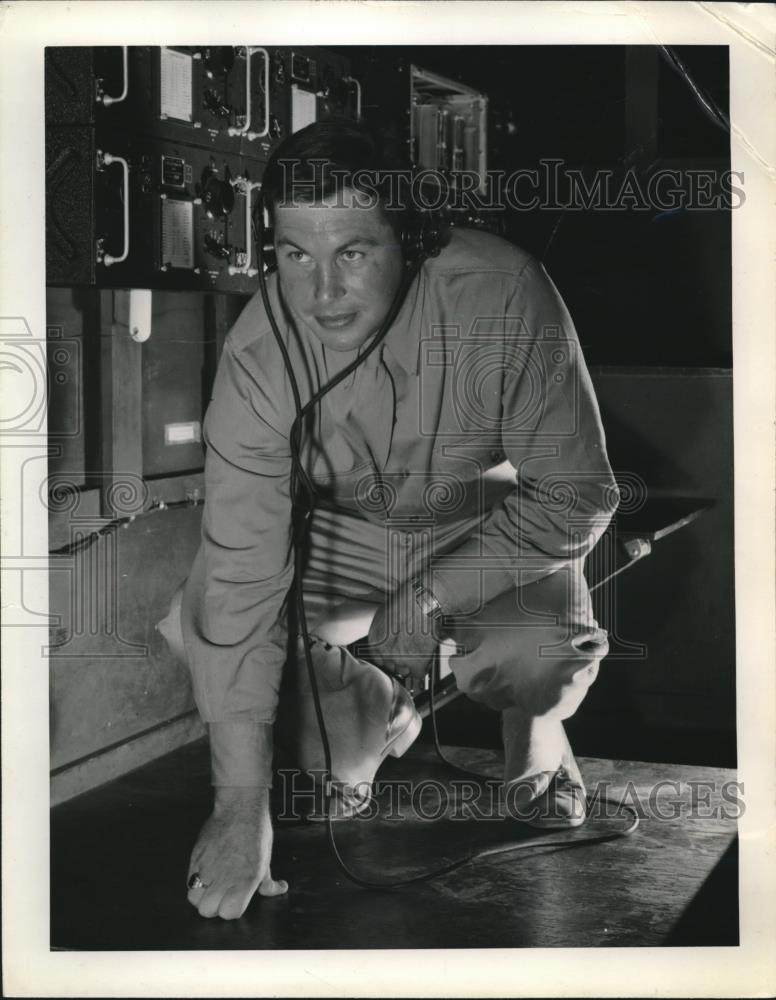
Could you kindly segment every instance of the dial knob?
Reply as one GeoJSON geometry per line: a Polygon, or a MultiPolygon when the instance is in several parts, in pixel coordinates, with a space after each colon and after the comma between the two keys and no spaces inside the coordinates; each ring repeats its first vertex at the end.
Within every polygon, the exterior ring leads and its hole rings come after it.
{"type": "Polygon", "coordinates": [[[208,233],[204,239],[205,250],[212,256],[218,259],[224,259],[230,257],[231,248],[227,245],[220,242],[218,238],[208,233]]]}
{"type": "Polygon", "coordinates": [[[203,103],[204,107],[217,117],[224,119],[229,117],[230,113],[230,109],[225,103],[217,92],[208,88],[203,95],[203,103]]]}
{"type": "Polygon", "coordinates": [[[214,218],[225,216],[230,214],[234,207],[235,201],[234,189],[228,181],[220,179],[215,168],[209,166],[203,174],[201,185],[201,195],[202,201],[208,215],[214,218]]]}

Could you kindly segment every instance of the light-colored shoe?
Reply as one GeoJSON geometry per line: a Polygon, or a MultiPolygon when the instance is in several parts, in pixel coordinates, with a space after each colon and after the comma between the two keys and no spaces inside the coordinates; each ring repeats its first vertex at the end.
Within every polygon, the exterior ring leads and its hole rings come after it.
{"type": "MultiPolygon", "coordinates": [[[[545,769],[529,770],[518,779],[506,782],[504,788],[507,806],[511,815],[537,829],[562,829],[579,826],[585,822],[587,795],[583,779],[562,723],[558,722],[554,728],[548,728],[544,744],[534,751],[533,758],[535,763],[543,758],[546,762],[545,769]],[[554,754],[558,764],[551,764],[554,754]]],[[[510,742],[505,740],[505,749],[509,752],[510,742]]]]}
{"type": "MultiPolygon", "coordinates": [[[[348,818],[366,809],[371,801],[371,789],[377,771],[387,756],[401,757],[420,734],[422,722],[409,693],[398,681],[367,661],[355,657],[347,649],[312,638],[311,649],[323,715],[331,752],[333,785],[332,814],[338,818],[348,818]]],[[[319,775],[326,767],[314,703],[300,643],[297,654],[293,752],[300,769],[319,775]]]]}
{"type": "Polygon", "coordinates": [[[586,790],[576,762],[572,757],[570,768],[564,759],[564,764],[553,776],[547,789],[530,804],[530,812],[526,815],[525,822],[536,829],[561,829],[577,827],[584,823],[587,815],[586,806],[586,790]]]}

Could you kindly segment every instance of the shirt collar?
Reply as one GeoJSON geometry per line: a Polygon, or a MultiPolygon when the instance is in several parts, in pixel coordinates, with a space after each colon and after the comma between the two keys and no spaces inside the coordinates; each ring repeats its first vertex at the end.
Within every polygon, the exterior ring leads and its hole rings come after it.
{"type": "Polygon", "coordinates": [[[407,374],[417,375],[418,369],[421,325],[419,321],[413,322],[413,318],[418,318],[419,308],[422,304],[422,269],[415,276],[407,292],[394,321],[384,338],[384,346],[392,358],[398,362],[407,374]]]}

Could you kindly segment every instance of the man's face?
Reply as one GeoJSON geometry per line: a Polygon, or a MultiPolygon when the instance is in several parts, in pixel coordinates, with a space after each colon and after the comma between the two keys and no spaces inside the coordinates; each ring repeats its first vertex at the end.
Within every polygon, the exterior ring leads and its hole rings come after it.
{"type": "Polygon", "coordinates": [[[379,206],[361,207],[352,202],[353,191],[345,189],[341,204],[315,205],[300,204],[292,207],[277,207],[274,214],[274,237],[280,283],[285,301],[295,319],[304,323],[325,347],[337,351],[356,350],[368,341],[386,317],[401,282],[403,263],[399,241],[379,206]]]}

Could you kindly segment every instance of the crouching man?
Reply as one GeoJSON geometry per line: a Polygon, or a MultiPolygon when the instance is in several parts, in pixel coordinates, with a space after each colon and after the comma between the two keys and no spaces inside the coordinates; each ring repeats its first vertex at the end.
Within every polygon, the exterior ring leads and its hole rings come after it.
{"type": "MultiPolygon", "coordinates": [[[[582,566],[618,503],[597,405],[571,319],[547,274],[535,259],[494,235],[453,228],[436,255],[424,258],[416,213],[382,188],[384,164],[372,135],[351,122],[316,123],[286,139],[267,166],[263,181],[276,263],[267,292],[305,403],[369,346],[395,305],[395,316],[377,349],[310,411],[300,455],[318,494],[306,548],[303,588],[314,661],[332,752],[338,815],[349,815],[363,807],[369,785],[386,754],[402,754],[419,733],[420,721],[399,675],[423,676],[442,636],[457,643],[449,663],[461,691],[502,714],[505,789],[517,788],[535,826],[577,825],[585,820],[585,788],[561,723],[578,708],[609,646],[594,618],[582,566]],[[346,646],[367,635],[370,655],[357,658],[346,646]]],[[[255,295],[226,339],[204,425],[206,495],[200,548],[177,606],[162,626],[168,635],[180,627],[199,710],[208,725],[215,801],[190,858],[188,898],[204,917],[239,918],[254,894],[275,895],[288,889],[270,873],[273,834],[269,807],[274,729],[282,677],[295,711],[293,735],[299,766],[322,768],[322,753],[301,645],[288,594],[293,578],[290,429],[295,416],[292,388],[261,297],[255,295]]]]}

